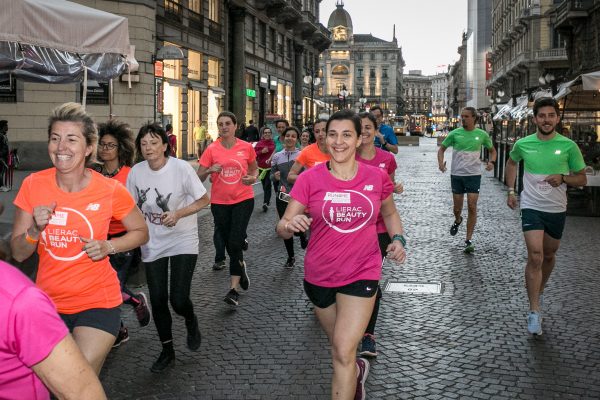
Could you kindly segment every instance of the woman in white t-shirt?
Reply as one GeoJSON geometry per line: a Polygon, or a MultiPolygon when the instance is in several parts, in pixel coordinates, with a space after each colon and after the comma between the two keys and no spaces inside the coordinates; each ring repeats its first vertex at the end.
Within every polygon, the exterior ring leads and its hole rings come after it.
{"type": "Polygon", "coordinates": [[[153,318],[162,344],[162,352],[151,368],[151,372],[160,372],[172,364],[175,358],[173,343],[171,315],[168,304],[169,300],[174,311],[185,318],[187,333],[187,347],[191,350],[198,350],[201,340],[198,322],[190,297],[190,286],[197,260],[199,240],[196,212],[209,204],[209,195],[193,169],[188,162],[170,156],[170,147],[167,135],[161,126],[155,123],[143,125],[136,138],[136,150],[145,160],[132,168],[127,180],[127,187],[132,194],[144,216],[150,233],[150,241],[141,247],[142,260],[145,264],[153,318]],[[171,290],[169,294],[169,280],[171,290]]]}
{"type": "Polygon", "coordinates": [[[366,359],[356,359],[356,348],[365,331],[373,309],[378,283],[381,277],[382,258],[379,249],[376,231],[376,221],[380,211],[392,241],[387,248],[387,258],[401,262],[405,259],[403,228],[392,198],[393,186],[388,174],[380,168],[357,162],[355,157],[356,151],[361,142],[361,120],[355,113],[349,110],[342,110],[332,115],[326,125],[326,143],[331,159],[304,172],[298,177],[290,194],[292,198],[277,227],[277,233],[285,239],[289,238],[295,233],[311,229],[311,236],[304,260],[304,288],[308,297],[315,306],[314,310],[331,343],[333,364],[332,397],[341,399],[364,398],[364,384],[370,367],[366,359]]]}

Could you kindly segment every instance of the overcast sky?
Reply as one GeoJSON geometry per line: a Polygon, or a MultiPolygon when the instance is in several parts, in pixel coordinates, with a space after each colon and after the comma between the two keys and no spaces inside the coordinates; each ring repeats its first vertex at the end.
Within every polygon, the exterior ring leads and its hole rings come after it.
{"type": "MultiPolygon", "coordinates": [[[[421,69],[424,75],[430,75],[447,70],[446,65],[454,63],[458,60],[457,48],[461,43],[461,35],[467,28],[467,0],[343,0],[344,8],[351,15],[354,34],[369,34],[388,41],[392,41],[393,25],[396,24],[396,35],[399,45],[402,49],[406,65],[404,72],[414,69],[421,69]]],[[[326,26],[330,15],[335,9],[336,0],[323,0],[320,5],[321,23],[326,26]]]]}

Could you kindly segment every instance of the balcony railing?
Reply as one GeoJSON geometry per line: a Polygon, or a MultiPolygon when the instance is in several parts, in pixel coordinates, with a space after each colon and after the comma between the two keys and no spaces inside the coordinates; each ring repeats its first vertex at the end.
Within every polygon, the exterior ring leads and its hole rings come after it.
{"type": "Polygon", "coordinates": [[[567,53],[565,48],[553,48],[555,49],[539,50],[534,53],[534,57],[535,61],[548,61],[563,60],[567,60],[567,53]]]}
{"type": "Polygon", "coordinates": [[[594,0],[564,0],[556,9],[556,15],[554,23],[556,28],[567,27],[571,25],[571,20],[580,18],[584,18],[588,16],[588,11],[594,4],[594,0]]]}

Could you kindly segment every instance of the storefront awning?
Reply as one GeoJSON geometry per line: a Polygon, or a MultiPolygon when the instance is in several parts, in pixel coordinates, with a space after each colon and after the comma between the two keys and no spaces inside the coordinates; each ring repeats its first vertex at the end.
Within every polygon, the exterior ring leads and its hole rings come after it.
{"type": "Polygon", "coordinates": [[[583,74],[574,79],[559,86],[559,92],[553,97],[563,103],[563,109],[570,111],[600,111],[600,71],[596,71],[589,73],[583,74]]]}

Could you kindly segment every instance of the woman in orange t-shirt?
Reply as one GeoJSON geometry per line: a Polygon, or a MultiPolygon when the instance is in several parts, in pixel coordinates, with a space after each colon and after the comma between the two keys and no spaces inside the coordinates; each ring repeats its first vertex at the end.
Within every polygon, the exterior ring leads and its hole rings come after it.
{"type": "Polygon", "coordinates": [[[32,174],[25,179],[15,200],[16,210],[11,243],[13,257],[18,261],[23,261],[37,251],[40,258],[36,284],[48,294],[85,357],[98,375],[119,331],[121,295],[118,278],[109,261],[108,255],[136,248],[148,240],[148,231],[142,215],[125,186],[85,167],[96,156],[97,132],[94,122],[81,105],[76,103],[67,103],[56,108],[49,119],[48,134],[48,152],[54,167],[32,174]],[[106,241],[110,222],[113,218],[122,221],[127,233],[120,237],[106,241]]]}
{"type": "MultiPolygon", "coordinates": [[[[98,157],[102,164],[98,171],[104,176],[118,181],[125,186],[127,181],[127,177],[134,163],[135,147],[133,135],[128,124],[113,119],[98,125],[98,134],[99,138],[98,149],[98,157]]],[[[139,263],[139,248],[109,255],[110,262],[117,273],[121,287],[123,302],[133,307],[140,326],[144,327],[148,325],[150,320],[150,313],[146,296],[143,292],[135,294],[126,286],[130,271],[137,259],[139,263]]],[[[108,239],[119,237],[127,233],[121,221],[113,219],[109,225],[108,239]]],[[[118,336],[113,347],[117,347],[129,339],[128,330],[121,320],[121,325],[118,336]]]]}
{"type": "Polygon", "coordinates": [[[249,287],[249,281],[246,265],[243,258],[244,241],[248,224],[254,207],[254,196],[252,185],[258,181],[258,170],[255,152],[252,145],[235,137],[237,122],[236,116],[232,112],[224,111],[218,115],[217,122],[220,140],[212,143],[201,156],[199,168],[197,172],[202,182],[211,174],[211,211],[213,215],[215,227],[220,233],[230,258],[230,289],[223,300],[227,303],[237,307],[239,299],[238,285],[246,291],[249,287]]]}

